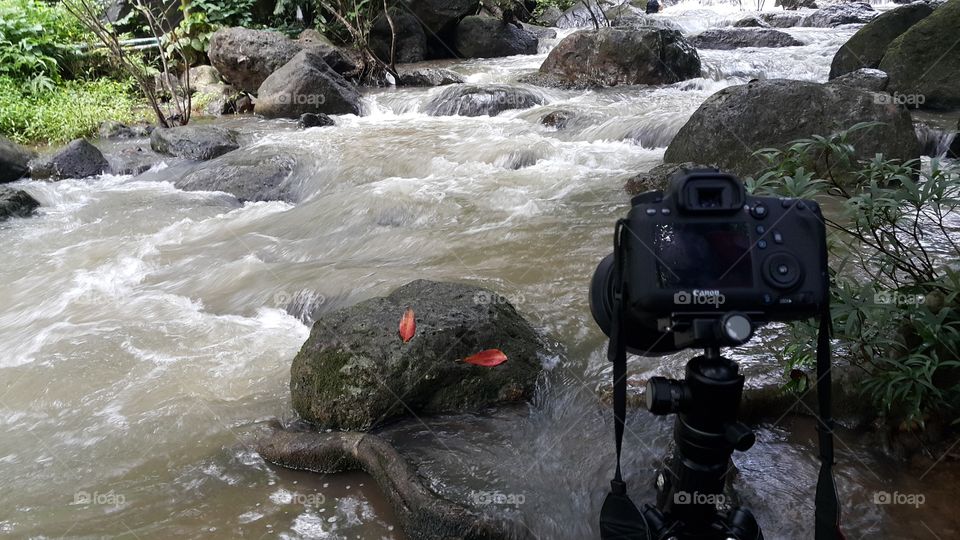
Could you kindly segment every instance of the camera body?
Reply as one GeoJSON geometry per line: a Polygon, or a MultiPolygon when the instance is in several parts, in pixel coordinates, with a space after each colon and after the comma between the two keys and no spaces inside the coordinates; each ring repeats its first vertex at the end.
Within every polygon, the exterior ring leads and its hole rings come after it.
{"type": "Polygon", "coordinates": [[[735,312],[750,324],[747,340],[754,324],[803,319],[819,315],[828,298],[829,277],[827,273],[824,220],[819,206],[815,201],[749,196],[737,177],[707,168],[677,172],[665,192],[653,191],[634,197],[632,207],[618,232],[618,252],[602,261],[594,276],[591,291],[591,309],[599,325],[609,336],[615,294],[622,294],[628,348],[639,354],[657,355],[711,342],[711,330],[704,324],[734,324],[724,318],[735,312]],[[621,283],[614,283],[617,265],[621,274],[621,283]]]}

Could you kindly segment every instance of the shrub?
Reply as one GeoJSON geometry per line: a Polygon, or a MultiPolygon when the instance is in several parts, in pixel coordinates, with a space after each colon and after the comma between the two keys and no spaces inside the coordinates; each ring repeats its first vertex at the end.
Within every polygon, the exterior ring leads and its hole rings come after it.
{"type": "Polygon", "coordinates": [[[38,0],[0,0],[0,76],[12,77],[25,81],[33,89],[52,88],[61,78],[62,72],[74,67],[79,56],[76,45],[86,41],[89,37],[81,25],[58,3],[52,5],[38,0]]]}
{"type": "Polygon", "coordinates": [[[86,81],[68,81],[54,87],[33,91],[25,89],[22,84],[10,78],[0,77],[0,133],[22,143],[47,142],[62,142],[92,134],[103,120],[127,122],[138,120],[138,115],[135,111],[140,103],[131,96],[131,84],[108,80],[86,81]]]}
{"type": "MultiPolygon", "coordinates": [[[[748,189],[759,194],[824,199],[824,208],[841,207],[835,212],[827,211],[832,280],[832,319],[835,336],[854,363],[866,370],[863,391],[889,420],[903,428],[921,427],[932,417],[956,419],[960,406],[960,321],[960,236],[949,222],[960,207],[960,172],[943,170],[935,159],[922,173],[918,162],[901,163],[878,156],[870,161],[856,161],[854,148],[847,142],[851,132],[870,129],[873,124],[861,124],[830,137],[817,136],[795,141],[785,150],[765,149],[758,152],[770,165],[755,179],[747,179],[748,189]],[[834,177],[829,166],[822,178],[808,169],[810,162],[844,164],[844,182],[834,177]]],[[[813,366],[808,344],[814,342],[815,327],[808,323],[797,323],[790,330],[795,343],[786,348],[787,371],[813,366]]]]}

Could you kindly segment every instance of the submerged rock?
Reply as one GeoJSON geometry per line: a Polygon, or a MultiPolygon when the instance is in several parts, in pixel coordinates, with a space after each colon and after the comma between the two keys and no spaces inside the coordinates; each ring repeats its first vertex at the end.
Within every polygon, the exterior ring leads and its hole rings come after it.
{"type": "Polygon", "coordinates": [[[29,174],[29,163],[32,157],[31,153],[17,144],[0,135],[0,183],[5,183],[17,180],[29,174]]]}
{"type": "Polygon", "coordinates": [[[768,12],[766,13],[762,13],[758,16],[772,28],[787,28],[800,26],[804,16],[797,13],[775,12],[768,12]]]}
{"type": "Polygon", "coordinates": [[[890,43],[918,22],[930,15],[934,11],[928,4],[916,3],[896,8],[880,15],[868,23],[850,38],[838,51],[832,61],[829,78],[833,79],[861,68],[876,68],[880,63],[890,43]]]}
{"type": "Polygon", "coordinates": [[[268,118],[296,118],[305,113],[348,114],[360,114],[360,95],[354,85],[345,79],[324,62],[323,58],[311,51],[306,50],[300,52],[289,62],[269,76],[258,89],[258,98],[255,108],[257,113],[268,118]]]}
{"type": "Polygon", "coordinates": [[[887,95],[870,92],[840,84],[821,84],[803,81],[779,79],[761,81],[728,87],[715,93],[702,104],[669,145],[664,156],[665,162],[706,161],[741,175],[751,174],[763,169],[764,161],[752,153],[763,148],[782,147],[793,140],[814,135],[829,135],[862,122],[880,122],[879,126],[852,134],[850,142],[856,147],[858,157],[870,159],[879,152],[886,157],[907,160],[918,158],[920,150],[910,114],[906,109],[886,102],[887,95]]]}
{"type": "Polygon", "coordinates": [[[7,186],[0,186],[0,221],[4,221],[10,218],[17,217],[26,217],[32,214],[37,207],[41,206],[39,202],[23,190],[17,189],[7,186]]]}
{"type": "Polygon", "coordinates": [[[38,179],[44,179],[59,180],[69,178],[84,178],[99,175],[110,170],[110,165],[100,150],[84,139],[77,139],[51,155],[40,157],[30,162],[31,177],[38,179]]]}
{"type": "Polygon", "coordinates": [[[710,49],[727,50],[745,47],[765,47],[770,48],[796,46],[803,46],[803,42],[782,31],[766,28],[718,28],[707,30],[691,38],[691,43],[699,49],[710,49]]]}
{"type": "Polygon", "coordinates": [[[447,116],[451,115],[468,116],[495,116],[506,110],[528,108],[546,103],[543,96],[531,90],[521,87],[505,85],[463,85],[450,86],[424,105],[424,111],[431,116],[447,116]]]}
{"type": "Polygon", "coordinates": [[[239,148],[236,131],[212,126],[179,126],[177,127],[155,129],[150,136],[151,147],[155,152],[197,161],[209,160],[235,150],[239,148]]]}
{"type": "Polygon", "coordinates": [[[541,355],[546,353],[545,345],[531,326],[506,299],[485,289],[459,284],[417,280],[401,287],[386,297],[376,298],[321,316],[314,325],[310,336],[293,362],[291,370],[291,391],[294,407],[301,417],[318,426],[336,429],[366,430],[403,416],[474,411],[496,404],[523,401],[531,396],[541,368],[541,355]],[[494,367],[482,367],[462,362],[464,358],[488,349],[499,349],[508,357],[507,361],[494,367]],[[408,308],[415,312],[416,333],[406,344],[398,335],[398,323],[408,308]]]}
{"type": "Polygon", "coordinates": [[[462,76],[452,70],[440,68],[421,68],[419,69],[400,71],[398,84],[401,86],[418,87],[442,86],[446,85],[462,83],[466,81],[462,76]]]}
{"type": "Polygon", "coordinates": [[[851,2],[830,5],[814,12],[802,19],[800,26],[809,27],[834,27],[846,24],[864,24],[875,18],[878,14],[870,4],[865,2],[851,2]]]}
{"type": "Polygon", "coordinates": [[[566,37],[552,50],[540,68],[538,75],[530,78],[530,82],[551,86],[590,87],[641,84],[669,84],[701,76],[701,62],[695,48],[688,43],[679,31],[650,28],[636,30],[621,28],[605,28],[598,30],[580,30],[566,37]]]}
{"type": "Polygon", "coordinates": [[[321,127],[333,126],[335,124],[334,120],[327,115],[322,113],[306,113],[301,115],[298,121],[298,127],[302,128],[321,127]]]}
{"type": "Polygon", "coordinates": [[[889,90],[904,96],[913,96],[915,101],[924,107],[936,109],[951,109],[960,107],[960,51],[957,46],[957,32],[960,27],[960,1],[950,1],[937,8],[934,12],[908,29],[890,44],[878,68],[890,74],[889,90]]]}
{"type": "Polygon", "coordinates": [[[492,17],[474,16],[468,16],[461,21],[457,27],[455,43],[456,48],[464,58],[486,58],[536,54],[538,46],[538,38],[528,31],[492,17]]]}
{"type": "Polygon", "coordinates": [[[558,110],[549,113],[540,118],[540,123],[545,126],[555,128],[559,130],[565,129],[569,121],[575,116],[573,112],[566,110],[558,110]]]}
{"type": "Polygon", "coordinates": [[[106,156],[113,174],[120,175],[137,175],[145,172],[164,159],[164,157],[148,148],[150,147],[137,146],[122,149],[106,156]]]}
{"type": "Polygon", "coordinates": [[[739,28],[768,28],[772,26],[758,15],[749,15],[732,23],[731,26],[739,28]]]}
{"type": "Polygon", "coordinates": [[[289,202],[297,202],[299,195],[292,177],[297,161],[295,156],[269,149],[261,148],[253,151],[235,151],[206,162],[175,180],[175,186],[186,191],[222,191],[232,195],[242,202],[279,200],[289,202]]]}

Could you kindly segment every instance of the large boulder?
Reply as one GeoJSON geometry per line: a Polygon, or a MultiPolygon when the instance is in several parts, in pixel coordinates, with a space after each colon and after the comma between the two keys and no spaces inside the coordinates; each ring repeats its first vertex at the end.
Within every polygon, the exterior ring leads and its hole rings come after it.
{"type": "Polygon", "coordinates": [[[850,141],[856,148],[858,156],[868,159],[881,152],[886,158],[918,159],[920,150],[909,112],[905,109],[880,98],[888,96],[840,84],[821,84],[803,81],[776,79],[728,87],[715,93],[702,104],[669,145],[664,156],[664,162],[705,161],[742,175],[752,174],[762,169],[764,162],[753,153],[767,147],[783,147],[791,141],[813,135],[829,135],[862,122],[880,122],[879,127],[855,133],[850,141]]]}
{"type": "Polygon", "coordinates": [[[768,28],[715,28],[706,30],[698,35],[691,37],[690,42],[699,49],[714,49],[727,50],[746,47],[763,47],[770,48],[796,46],[803,46],[803,42],[782,31],[768,28]]]}
{"type": "Polygon", "coordinates": [[[442,34],[453,30],[463,17],[477,13],[480,6],[480,0],[405,0],[408,9],[421,23],[429,32],[435,35],[442,34]]]}
{"type": "Polygon", "coordinates": [[[176,127],[155,129],[151,134],[150,141],[152,150],[158,153],[197,161],[202,161],[212,159],[239,148],[237,140],[237,132],[220,127],[210,126],[178,126],[176,127]]]}
{"type": "Polygon", "coordinates": [[[39,202],[23,190],[17,189],[7,186],[0,186],[0,222],[13,217],[25,217],[31,215],[36,208],[40,206],[39,202]]]}
{"type": "Polygon", "coordinates": [[[3,136],[0,136],[0,183],[5,183],[15,181],[29,174],[29,162],[32,157],[31,153],[3,136]]]}
{"type": "Polygon", "coordinates": [[[332,69],[320,56],[309,50],[304,50],[299,53],[285,65],[269,76],[258,89],[258,98],[255,108],[257,113],[268,118],[296,118],[305,113],[348,114],[361,114],[360,95],[355,86],[332,69]]]}
{"type": "Polygon", "coordinates": [[[554,25],[559,28],[584,28],[591,27],[595,28],[598,22],[600,26],[604,26],[608,20],[605,12],[622,4],[626,3],[626,0],[589,0],[586,4],[579,0],[564,12],[554,25]]]}
{"type": "Polygon", "coordinates": [[[325,62],[340,73],[347,73],[356,68],[353,61],[337,48],[322,42],[311,40],[295,41],[278,32],[234,27],[219,29],[211,35],[208,50],[208,55],[211,63],[228,82],[241,91],[255,93],[268,76],[286,64],[301,50],[308,49],[323,57],[325,62]]]}
{"type": "Polygon", "coordinates": [[[864,24],[875,18],[878,14],[870,4],[865,2],[851,2],[830,5],[814,12],[802,19],[800,26],[809,27],[834,27],[846,24],[864,24]]]}
{"type": "Polygon", "coordinates": [[[571,87],[596,87],[639,84],[669,84],[701,76],[700,58],[695,48],[688,43],[678,31],[653,28],[637,30],[622,28],[603,28],[599,30],[580,30],[566,37],[552,50],[540,68],[539,75],[530,80],[541,84],[571,87]]]}
{"type": "Polygon", "coordinates": [[[896,8],[880,15],[868,23],[849,39],[840,49],[833,58],[829,78],[832,79],[862,68],[876,68],[880,63],[890,43],[918,22],[930,15],[934,11],[928,4],[916,3],[896,8]]]}
{"type": "Polygon", "coordinates": [[[787,10],[797,10],[801,8],[806,8],[815,9],[818,7],[815,0],[776,0],[774,5],[778,7],[782,7],[787,10]]]}
{"type": "Polygon", "coordinates": [[[376,56],[385,62],[390,63],[391,46],[394,51],[394,62],[399,63],[413,63],[423,61],[428,56],[427,38],[419,20],[413,15],[405,10],[391,9],[389,20],[383,13],[374,21],[370,33],[370,45],[376,56]],[[389,26],[392,19],[393,29],[389,26]],[[396,36],[394,41],[394,31],[396,36]]]}
{"type": "Polygon", "coordinates": [[[442,68],[421,68],[412,70],[403,70],[398,73],[399,77],[398,86],[419,87],[441,86],[466,82],[461,75],[451,70],[442,68]]]}
{"type": "Polygon", "coordinates": [[[30,162],[30,175],[35,179],[43,179],[58,180],[70,178],[84,178],[101,174],[110,171],[110,165],[100,150],[84,139],[76,139],[52,155],[44,156],[35,159],[30,162]]]}
{"type": "Polygon", "coordinates": [[[519,402],[531,397],[547,349],[537,333],[506,299],[485,289],[458,284],[416,280],[396,290],[386,297],[377,298],[322,316],[314,325],[310,336],[294,360],[291,370],[291,390],[293,405],[302,418],[321,427],[351,430],[366,430],[404,416],[476,411],[497,404],[519,402]],[[465,358],[488,349],[498,349],[506,355],[508,361],[494,367],[483,367],[464,362],[465,358]],[[415,313],[416,333],[406,344],[398,335],[398,323],[408,308],[415,313]]]}
{"type": "Polygon", "coordinates": [[[296,155],[273,148],[256,147],[248,150],[231,152],[213,160],[205,162],[178,177],[174,185],[185,191],[221,191],[232,195],[242,202],[279,200],[293,203],[298,202],[300,195],[293,173],[297,163],[296,155]]]}
{"type": "Polygon", "coordinates": [[[484,58],[536,54],[539,40],[529,31],[490,17],[476,16],[467,16],[457,25],[455,45],[460,55],[466,58],[484,58]]]}
{"type": "Polygon", "coordinates": [[[424,112],[432,116],[495,116],[506,110],[517,109],[524,109],[544,104],[547,100],[543,94],[526,88],[507,85],[484,85],[460,84],[445,89],[430,100],[424,106],[424,112]]]}
{"type": "Polygon", "coordinates": [[[886,90],[889,82],[889,76],[884,72],[880,70],[868,68],[862,68],[833,79],[828,84],[837,84],[850,86],[873,92],[882,92],[886,90]]]}
{"type": "Polygon", "coordinates": [[[739,28],[769,28],[771,25],[757,14],[753,14],[744,17],[732,23],[731,26],[739,28]]]}
{"type": "Polygon", "coordinates": [[[890,75],[889,90],[904,95],[922,97],[923,106],[936,109],[948,109],[960,107],[960,49],[957,45],[957,32],[960,27],[960,1],[953,0],[937,8],[932,14],[915,24],[891,43],[878,67],[890,75]]]}

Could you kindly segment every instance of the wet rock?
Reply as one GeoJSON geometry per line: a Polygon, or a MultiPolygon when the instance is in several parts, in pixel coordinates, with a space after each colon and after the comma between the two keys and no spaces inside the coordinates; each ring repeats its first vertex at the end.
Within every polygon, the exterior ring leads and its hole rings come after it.
{"type": "Polygon", "coordinates": [[[327,44],[313,41],[293,41],[277,31],[257,30],[235,27],[217,30],[211,36],[208,48],[208,55],[212,65],[219,71],[220,75],[236,88],[244,92],[255,93],[268,76],[286,64],[301,50],[308,49],[321,56],[330,67],[340,73],[348,73],[356,69],[354,62],[340,50],[327,44]]]}
{"type": "Polygon", "coordinates": [[[466,285],[416,280],[396,290],[386,297],[376,298],[323,316],[315,323],[310,336],[293,362],[291,370],[291,390],[293,405],[302,418],[320,427],[363,430],[406,416],[474,411],[496,404],[523,401],[531,396],[546,349],[539,336],[507,300],[487,290],[466,285]],[[496,367],[481,367],[465,363],[462,359],[484,350],[499,348],[509,359],[496,367]],[[397,333],[399,320],[409,307],[416,314],[416,335],[404,344],[397,333]]]}
{"type": "Polygon", "coordinates": [[[878,14],[871,5],[865,2],[850,2],[831,5],[818,10],[805,17],[801,22],[799,26],[810,27],[834,27],[846,24],[864,24],[875,18],[878,14]]]}
{"type": "Polygon", "coordinates": [[[468,116],[494,116],[506,110],[528,108],[545,103],[545,98],[540,94],[525,88],[507,85],[471,85],[463,84],[450,87],[446,89],[424,105],[424,111],[431,116],[447,116],[451,115],[468,116]]]}
{"type": "MultiPolygon", "coordinates": [[[[660,16],[646,14],[645,9],[646,2],[639,2],[635,4],[626,3],[607,9],[603,14],[611,27],[617,27],[637,29],[650,28],[656,28],[676,30],[680,31],[683,29],[679,25],[667,18],[660,16]]],[[[593,26],[592,23],[587,26],[593,26]]]]}
{"type": "Polygon", "coordinates": [[[935,109],[950,109],[960,107],[960,56],[956,47],[956,36],[960,23],[960,2],[950,1],[938,8],[931,14],[908,29],[890,44],[878,68],[890,74],[889,90],[904,96],[914,96],[917,103],[924,107],[935,109]]]}
{"type": "Polygon", "coordinates": [[[466,81],[462,76],[452,70],[440,68],[422,68],[413,70],[399,71],[399,86],[420,87],[443,86],[445,85],[462,83],[466,81]]]}
{"type": "Polygon", "coordinates": [[[333,126],[335,124],[334,120],[325,114],[319,113],[306,113],[301,115],[298,122],[298,127],[302,128],[321,127],[333,126]]]}
{"type": "Polygon", "coordinates": [[[887,88],[889,81],[889,77],[885,72],[875,69],[863,68],[846,74],[831,80],[828,84],[836,84],[845,85],[873,92],[882,92],[887,88]]]}
{"type": "Polygon", "coordinates": [[[191,87],[195,91],[202,91],[203,88],[210,86],[219,85],[223,83],[222,79],[219,72],[215,67],[208,65],[192,66],[188,72],[191,87]]]}
{"type": "Polygon", "coordinates": [[[691,38],[691,43],[699,49],[710,49],[727,50],[745,47],[763,47],[770,48],[796,46],[801,46],[805,44],[783,31],[766,28],[717,28],[706,30],[698,35],[691,38]]]}
{"type": "Polygon", "coordinates": [[[409,10],[429,32],[435,35],[445,34],[453,30],[459,21],[469,15],[479,12],[480,0],[405,0],[409,10]]]}
{"type": "Polygon", "coordinates": [[[665,162],[706,161],[717,164],[723,169],[743,175],[756,173],[764,167],[763,160],[752,154],[757,150],[769,147],[782,147],[793,140],[814,135],[828,135],[862,122],[880,122],[875,128],[853,134],[850,141],[855,147],[860,158],[870,159],[880,152],[886,157],[907,160],[918,158],[920,149],[909,112],[904,108],[887,103],[876,97],[885,96],[844,85],[811,83],[804,81],[778,79],[753,82],[720,90],[705,101],[682,128],[666,150],[664,158],[665,162]]]}
{"type": "Polygon", "coordinates": [[[170,128],[159,128],[154,130],[150,138],[151,147],[155,152],[197,161],[203,161],[215,158],[239,148],[237,141],[237,132],[214,126],[179,126],[170,128]]]}
{"type": "Polygon", "coordinates": [[[163,160],[164,156],[152,151],[149,147],[138,146],[125,148],[106,156],[109,163],[111,172],[117,175],[138,175],[148,170],[163,160]]]}
{"type": "Polygon", "coordinates": [[[39,202],[23,190],[17,189],[7,186],[0,186],[0,222],[15,217],[26,217],[32,214],[37,207],[41,206],[39,202]]]}
{"type": "Polygon", "coordinates": [[[734,22],[731,26],[739,28],[769,28],[771,25],[757,15],[750,15],[734,22]]]}
{"type": "Polygon", "coordinates": [[[770,12],[766,13],[762,13],[759,15],[761,19],[774,28],[787,28],[800,26],[804,16],[800,14],[780,12],[770,12]]]}
{"type": "Polygon", "coordinates": [[[297,41],[306,45],[323,45],[333,47],[334,45],[327,37],[317,30],[312,28],[307,28],[300,33],[297,38],[297,41]]]}
{"type": "Polygon", "coordinates": [[[578,1],[571,7],[565,11],[553,26],[560,28],[595,28],[597,21],[601,27],[606,24],[607,18],[604,11],[624,3],[623,0],[589,0],[585,6],[584,2],[578,1]]]}
{"type": "Polygon", "coordinates": [[[553,5],[548,5],[536,19],[537,22],[545,26],[550,27],[556,26],[557,21],[563,16],[563,12],[557,7],[553,5]]]}
{"type": "Polygon", "coordinates": [[[467,16],[457,25],[455,45],[462,57],[469,58],[481,58],[500,57],[527,54],[536,54],[539,40],[531,33],[526,30],[490,17],[476,16],[467,16]]]}
{"type": "Polygon", "coordinates": [[[232,195],[242,202],[279,200],[289,202],[297,202],[298,195],[291,179],[297,161],[294,155],[268,148],[259,148],[248,150],[232,152],[205,163],[185,174],[175,181],[175,186],[186,191],[222,191],[232,195]]]}
{"type": "Polygon", "coordinates": [[[58,180],[70,178],[84,178],[98,175],[110,170],[110,166],[101,151],[84,139],[76,139],[52,155],[42,156],[30,162],[31,177],[35,179],[43,179],[58,180]]]}
{"type": "Polygon", "coordinates": [[[782,7],[787,10],[796,10],[802,8],[816,9],[818,7],[815,0],[776,0],[775,6],[782,7]]]}
{"type": "Polygon", "coordinates": [[[98,134],[101,139],[112,139],[133,138],[136,136],[130,127],[120,122],[107,120],[101,123],[98,128],[98,134]]]}
{"type": "Polygon", "coordinates": [[[17,180],[29,174],[29,163],[32,157],[31,153],[17,144],[0,135],[0,183],[5,183],[17,180]]]}
{"type": "Polygon", "coordinates": [[[833,79],[861,68],[876,68],[880,63],[890,43],[914,25],[931,14],[934,10],[926,4],[918,3],[896,8],[878,16],[868,23],[849,39],[838,51],[832,61],[829,78],[833,79]]]}
{"type": "Polygon", "coordinates": [[[534,35],[538,40],[549,39],[554,39],[559,35],[555,29],[526,23],[522,23],[523,29],[534,35]]]}
{"type": "Polygon", "coordinates": [[[241,95],[237,90],[230,85],[220,84],[207,86],[201,91],[194,95],[193,102],[201,105],[200,113],[207,116],[219,116],[238,112],[238,101],[241,95]]]}
{"type": "Polygon", "coordinates": [[[308,49],[297,54],[292,60],[269,76],[258,89],[258,98],[255,109],[257,113],[269,118],[296,118],[305,113],[348,114],[360,114],[360,95],[355,86],[333,70],[321,57],[308,49]]]}
{"type": "MultiPolygon", "coordinates": [[[[395,63],[410,63],[419,62],[427,58],[428,51],[426,35],[418,19],[406,10],[394,8],[390,12],[396,35],[394,50],[395,50],[395,63]]],[[[385,62],[389,63],[393,33],[390,26],[390,22],[385,15],[381,14],[375,21],[371,29],[370,36],[371,47],[376,55],[385,62]]]]}
{"type": "Polygon", "coordinates": [[[672,176],[679,171],[693,169],[716,169],[716,165],[706,165],[693,162],[686,162],[682,163],[665,163],[657,166],[647,172],[641,173],[629,178],[625,181],[624,188],[628,195],[632,197],[649,191],[662,190],[666,188],[672,176]]]}
{"type": "Polygon", "coordinates": [[[540,123],[545,126],[556,128],[557,130],[561,130],[565,128],[570,120],[574,117],[574,113],[566,110],[557,110],[549,113],[540,118],[540,123]]]}
{"type": "Polygon", "coordinates": [[[566,37],[552,50],[540,68],[539,73],[529,81],[551,86],[590,87],[641,84],[669,84],[700,76],[701,62],[696,50],[683,37],[679,31],[648,28],[640,30],[617,28],[605,28],[598,30],[580,30],[566,37]]]}

